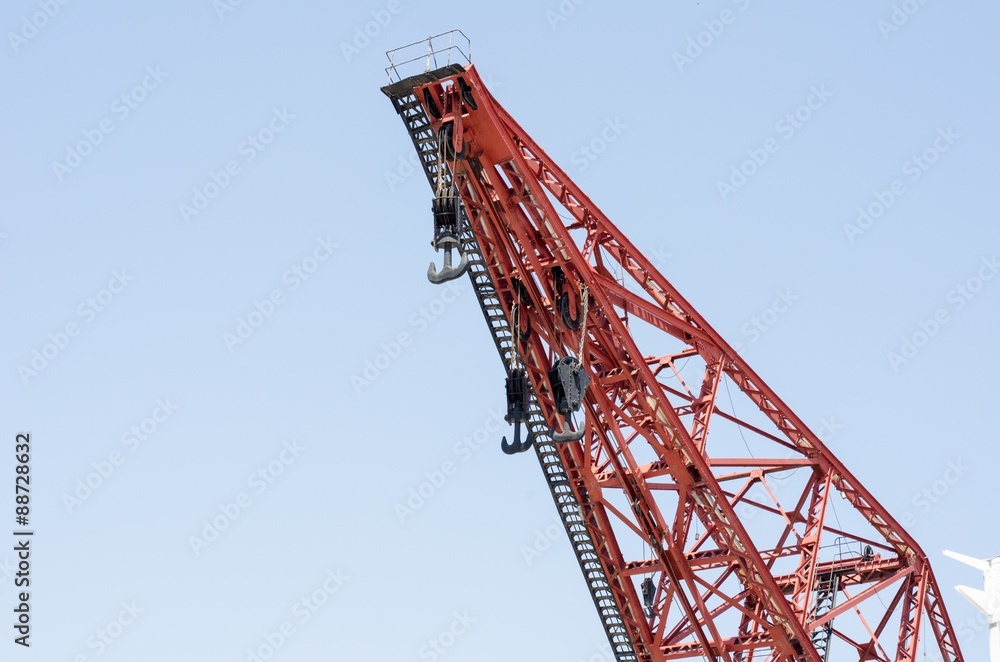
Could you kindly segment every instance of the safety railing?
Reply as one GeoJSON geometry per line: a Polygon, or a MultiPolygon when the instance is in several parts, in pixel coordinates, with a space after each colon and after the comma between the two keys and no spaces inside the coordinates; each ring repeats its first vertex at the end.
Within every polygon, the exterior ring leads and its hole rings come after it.
{"type": "Polygon", "coordinates": [[[385,70],[389,78],[390,84],[400,81],[407,77],[437,69],[452,64],[471,65],[471,42],[461,30],[456,29],[426,38],[386,52],[390,64],[385,70]]]}

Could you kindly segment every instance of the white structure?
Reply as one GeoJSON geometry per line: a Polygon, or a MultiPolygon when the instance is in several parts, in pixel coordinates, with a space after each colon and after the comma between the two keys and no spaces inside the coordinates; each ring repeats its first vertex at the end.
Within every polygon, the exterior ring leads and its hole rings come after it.
{"type": "Polygon", "coordinates": [[[985,590],[980,590],[964,586],[956,586],[957,590],[987,616],[990,628],[990,649],[992,662],[1000,662],[1000,556],[987,560],[976,559],[957,553],[945,550],[944,555],[983,571],[985,579],[985,590]]]}

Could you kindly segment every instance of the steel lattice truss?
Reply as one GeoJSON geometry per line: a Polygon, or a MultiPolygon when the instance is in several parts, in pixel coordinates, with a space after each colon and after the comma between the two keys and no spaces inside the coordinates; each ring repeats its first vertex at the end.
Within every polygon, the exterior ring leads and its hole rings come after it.
{"type": "Polygon", "coordinates": [[[581,441],[560,445],[560,455],[639,660],[705,659],[734,661],[801,660],[845,660],[916,661],[922,640],[949,662],[964,660],[927,558],[915,542],[817,437],[497,103],[472,65],[415,78],[412,87],[442,145],[443,165],[448,168],[515,336],[535,399],[549,424],[562,431],[547,373],[557,358],[577,353],[591,379],[582,412],[587,432],[581,441]]]}

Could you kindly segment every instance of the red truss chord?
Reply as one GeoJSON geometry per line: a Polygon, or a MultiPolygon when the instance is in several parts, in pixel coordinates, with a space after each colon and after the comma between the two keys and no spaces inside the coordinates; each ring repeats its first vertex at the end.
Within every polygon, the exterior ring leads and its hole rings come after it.
{"type": "Polygon", "coordinates": [[[558,453],[603,573],[631,648],[617,646],[619,658],[643,660],[709,659],[735,662],[801,660],[836,660],[917,661],[923,646],[935,649],[946,662],[964,660],[927,557],[914,540],[802,421],[496,101],[473,66],[450,66],[396,83],[390,96],[411,98],[413,111],[427,116],[423,132],[436,138],[436,162],[427,167],[458,196],[512,335],[512,346],[545,422],[556,434],[584,433],[581,440],[558,444],[558,453]],[[573,425],[560,412],[549,373],[557,359],[578,357],[590,381],[573,425]]]}

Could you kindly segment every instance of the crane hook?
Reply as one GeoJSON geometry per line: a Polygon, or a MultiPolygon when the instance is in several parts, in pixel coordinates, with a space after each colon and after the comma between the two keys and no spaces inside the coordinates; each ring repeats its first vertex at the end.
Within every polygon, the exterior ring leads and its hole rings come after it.
{"type": "Polygon", "coordinates": [[[585,434],[585,424],[581,424],[578,430],[573,424],[572,413],[581,408],[590,379],[580,361],[572,356],[567,356],[558,360],[549,372],[549,378],[552,388],[552,393],[557,412],[564,416],[565,426],[563,432],[556,432],[554,428],[550,431],[553,441],[557,443],[575,442],[581,440],[585,434]]]}
{"type": "Polygon", "coordinates": [[[460,277],[467,271],[469,264],[468,256],[463,253],[459,239],[453,235],[441,235],[432,242],[435,250],[444,250],[443,263],[442,269],[438,270],[434,262],[430,263],[427,273],[428,280],[434,284],[440,284],[460,277]],[[460,260],[458,266],[453,266],[452,250],[459,252],[460,260]]]}
{"type": "Polygon", "coordinates": [[[508,407],[505,421],[514,425],[514,440],[512,444],[508,442],[506,436],[502,437],[501,448],[506,455],[513,455],[526,451],[532,446],[534,439],[529,427],[527,437],[522,443],[521,436],[521,424],[526,423],[529,419],[528,409],[530,394],[529,390],[530,386],[526,370],[522,368],[513,368],[506,379],[505,386],[508,407]]]}
{"type": "Polygon", "coordinates": [[[655,587],[651,577],[646,577],[641,584],[641,588],[646,616],[650,619],[654,617],[654,612],[653,610],[655,594],[655,587]]]}
{"type": "Polygon", "coordinates": [[[522,443],[521,438],[521,421],[514,420],[514,439],[513,443],[509,443],[506,436],[502,436],[501,449],[506,455],[513,455],[529,450],[533,444],[534,438],[529,428],[527,437],[522,443]]]}
{"type": "Polygon", "coordinates": [[[572,420],[572,414],[565,414],[564,418],[565,424],[565,428],[563,432],[557,432],[553,429],[550,434],[554,443],[565,443],[579,441],[585,436],[585,426],[581,425],[579,429],[575,429],[572,420]]]}
{"type": "Polygon", "coordinates": [[[447,194],[437,195],[432,202],[432,209],[434,217],[434,238],[431,243],[435,250],[444,250],[443,265],[442,269],[438,270],[432,261],[429,266],[427,273],[428,280],[432,283],[439,284],[458,278],[468,269],[469,261],[462,248],[458,233],[460,222],[460,212],[459,199],[456,192],[452,191],[447,194]],[[459,252],[460,260],[458,266],[453,266],[452,250],[459,252]]]}

